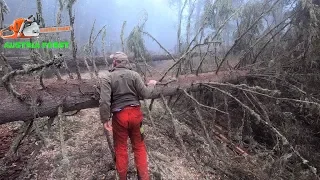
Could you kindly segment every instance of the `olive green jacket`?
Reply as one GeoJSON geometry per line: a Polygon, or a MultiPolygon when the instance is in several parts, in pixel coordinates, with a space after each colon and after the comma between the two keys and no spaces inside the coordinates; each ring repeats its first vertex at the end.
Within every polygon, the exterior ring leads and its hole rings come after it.
{"type": "Polygon", "coordinates": [[[140,75],[136,72],[131,70],[123,65],[119,65],[105,74],[104,74],[99,78],[100,82],[100,99],[99,103],[100,115],[101,122],[104,123],[110,119],[112,112],[118,111],[126,106],[131,105],[140,105],[139,99],[144,99],[148,97],[153,92],[154,87],[147,87],[144,83],[140,75]]]}

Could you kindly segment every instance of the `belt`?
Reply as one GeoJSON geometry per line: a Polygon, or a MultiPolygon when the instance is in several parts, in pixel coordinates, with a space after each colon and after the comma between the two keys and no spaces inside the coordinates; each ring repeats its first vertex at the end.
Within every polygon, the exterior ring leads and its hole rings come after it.
{"type": "Polygon", "coordinates": [[[140,105],[130,105],[126,106],[123,108],[116,109],[112,112],[120,112],[121,110],[128,109],[135,109],[136,107],[140,107],[140,105]]]}

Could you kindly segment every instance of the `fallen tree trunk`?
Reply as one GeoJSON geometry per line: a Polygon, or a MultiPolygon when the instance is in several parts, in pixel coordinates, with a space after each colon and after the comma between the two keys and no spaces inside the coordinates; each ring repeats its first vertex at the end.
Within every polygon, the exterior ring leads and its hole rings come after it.
{"type": "MultiPolygon", "coordinates": [[[[14,69],[22,69],[23,65],[25,64],[32,63],[32,60],[28,57],[7,57],[8,61],[8,62],[12,67],[14,69]]],[[[151,56],[151,61],[156,61],[167,60],[171,58],[167,55],[155,55],[151,56]]],[[[74,69],[75,69],[76,65],[76,62],[71,58],[73,57],[65,57],[65,60],[69,68],[74,69]]],[[[103,57],[94,57],[97,66],[106,66],[105,58],[103,57]]],[[[88,69],[87,68],[85,64],[84,59],[85,58],[81,57],[76,58],[79,60],[79,66],[84,69],[88,69]]],[[[112,63],[112,59],[108,57],[107,60],[109,63],[110,64],[112,63]]],[[[93,66],[92,62],[88,61],[89,65],[89,66],[93,66]]],[[[129,61],[133,61],[133,57],[129,57],[129,61]]]]}
{"type": "MultiPolygon", "coordinates": [[[[17,121],[27,121],[36,117],[53,117],[57,115],[59,106],[63,107],[64,112],[98,107],[99,101],[98,82],[92,80],[84,80],[80,82],[76,80],[61,81],[53,82],[46,82],[46,89],[42,90],[40,86],[33,82],[22,82],[16,81],[17,85],[16,89],[21,95],[26,97],[25,101],[22,102],[10,95],[8,93],[5,88],[0,88],[0,97],[2,101],[0,103],[0,124],[2,124],[17,121]],[[36,113],[32,110],[36,109],[36,113]],[[36,105],[36,108],[31,107],[36,105]],[[37,103],[30,103],[35,102],[37,103]]],[[[186,89],[194,91],[199,89],[199,83],[203,82],[216,81],[223,82],[235,80],[247,73],[243,71],[240,71],[230,77],[229,72],[222,72],[217,75],[213,73],[209,73],[199,74],[199,76],[192,75],[180,76],[176,81],[166,85],[157,85],[154,91],[148,99],[153,99],[160,98],[160,94],[167,96],[176,95],[180,89],[186,89]]]]}

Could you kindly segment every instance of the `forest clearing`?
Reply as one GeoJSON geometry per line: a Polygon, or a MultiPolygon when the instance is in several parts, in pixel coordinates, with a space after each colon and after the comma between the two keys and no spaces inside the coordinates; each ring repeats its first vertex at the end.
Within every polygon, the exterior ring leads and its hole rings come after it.
{"type": "MultiPolygon", "coordinates": [[[[0,100],[0,179],[6,180],[37,179],[42,180],[69,179],[115,179],[117,175],[115,166],[112,136],[104,128],[99,115],[99,104],[101,88],[100,77],[109,72],[113,65],[113,59],[109,56],[119,50],[128,54],[131,67],[142,76],[146,84],[149,80],[159,81],[147,99],[140,99],[144,117],[143,121],[148,158],[149,171],[151,179],[186,180],[218,179],[225,180],[284,180],[288,179],[307,180],[320,180],[320,154],[320,128],[319,43],[320,1],[314,0],[182,0],[152,1],[157,6],[170,7],[175,16],[173,39],[174,49],[164,46],[170,38],[153,34],[166,28],[149,28],[150,18],[155,20],[160,17],[150,9],[145,9],[137,16],[138,21],[117,20],[122,22],[114,34],[110,27],[101,23],[98,17],[90,20],[89,26],[82,30],[89,38],[83,41],[79,34],[81,14],[76,10],[81,5],[89,5],[80,0],[59,0],[55,1],[35,0],[35,5],[40,28],[70,26],[69,32],[45,34],[22,40],[31,43],[70,42],[67,48],[38,48],[22,49],[4,48],[5,43],[23,41],[19,39],[0,39],[0,100]],[[47,18],[46,9],[55,5],[54,19],[47,18]],[[150,43],[155,44],[158,50],[152,49],[150,43]]],[[[12,14],[20,12],[22,8],[14,7],[13,2],[0,0],[0,29],[8,28],[12,19],[5,19],[12,14]]],[[[136,179],[137,172],[134,165],[133,148],[129,146],[129,179],[136,179]]],[[[110,1],[110,8],[125,7],[126,3],[110,1]]]]}

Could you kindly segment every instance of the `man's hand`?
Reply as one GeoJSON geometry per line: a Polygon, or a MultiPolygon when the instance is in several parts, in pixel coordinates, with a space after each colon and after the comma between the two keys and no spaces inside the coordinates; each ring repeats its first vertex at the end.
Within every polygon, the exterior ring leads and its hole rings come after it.
{"type": "Polygon", "coordinates": [[[104,127],[107,131],[112,132],[112,122],[110,120],[104,123],[104,127]]]}
{"type": "Polygon", "coordinates": [[[149,86],[152,85],[156,85],[157,83],[157,81],[155,80],[148,80],[150,81],[146,84],[149,86]]]}

